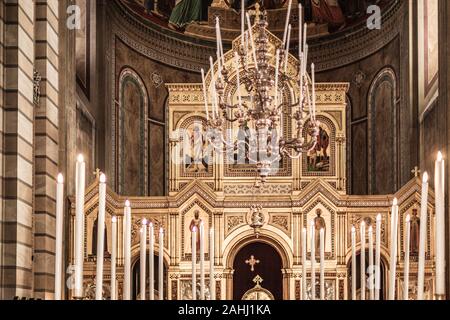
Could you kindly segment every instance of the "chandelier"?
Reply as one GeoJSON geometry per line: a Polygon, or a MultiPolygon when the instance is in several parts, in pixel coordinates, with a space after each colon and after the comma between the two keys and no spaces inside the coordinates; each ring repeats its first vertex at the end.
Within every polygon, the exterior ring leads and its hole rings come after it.
{"type": "MultiPolygon", "coordinates": [[[[299,22],[299,61],[294,74],[288,73],[289,47],[292,27],[289,23],[291,7],[290,0],[282,45],[276,45],[275,50],[271,50],[270,45],[266,11],[261,12],[257,3],[255,12],[254,25],[252,26],[249,14],[242,11],[242,32],[240,43],[232,49],[234,68],[225,68],[225,64],[219,19],[216,19],[217,57],[217,73],[215,77],[213,58],[210,56],[211,79],[210,86],[206,86],[204,70],[202,72],[203,90],[207,120],[207,139],[216,152],[225,153],[244,149],[247,162],[255,164],[262,183],[266,182],[268,176],[276,170],[282,158],[298,159],[302,154],[311,150],[316,146],[319,129],[319,124],[316,118],[315,93],[315,75],[314,64],[311,65],[311,78],[307,72],[307,64],[308,46],[306,42],[306,26],[299,22]],[[295,123],[295,130],[291,138],[283,137],[282,123],[285,116],[289,122],[295,123]],[[244,137],[233,138],[233,134],[224,133],[225,126],[237,123],[241,132],[245,132],[244,137]],[[228,85],[236,88],[234,100],[224,91],[228,85]],[[284,89],[288,91],[295,101],[291,102],[283,93],[284,89]],[[244,87],[248,95],[245,100],[242,94],[244,87]],[[211,111],[208,106],[208,94],[211,99],[211,111]],[[305,139],[304,131],[312,139],[305,139]],[[245,23],[248,28],[245,32],[245,23]]],[[[299,17],[303,16],[299,5],[299,17]]]]}

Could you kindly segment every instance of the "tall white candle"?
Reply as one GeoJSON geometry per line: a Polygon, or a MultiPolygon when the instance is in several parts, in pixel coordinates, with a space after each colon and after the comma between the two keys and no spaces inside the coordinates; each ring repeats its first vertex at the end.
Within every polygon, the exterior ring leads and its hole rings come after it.
{"type": "MultiPolygon", "coordinates": [[[[374,246],[373,237],[373,230],[372,226],[369,226],[368,232],[369,242],[369,269],[372,273],[375,269],[374,264],[374,251],[373,244],[374,246]]],[[[370,276],[370,277],[369,298],[370,300],[374,300],[375,294],[374,290],[375,285],[373,276],[370,276]]]]}
{"type": "Polygon", "coordinates": [[[196,294],[196,256],[197,254],[196,249],[197,229],[195,226],[192,229],[191,242],[192,250],[192,300],[196,300],[197,299],[196,294]]]}
{"type": "Polygon", "coordinates": [[[424,300],[424,284],[425,262],[425,256],[427,237],[427,231],[428,209],[428,190],[429,186],[428,181],[429,177],[426,171],[423,175],[422,186],[421,200],[420,223],[420,239],[419,246],[418,269],[418,279],[417,300],[424,300]]]}
{"type": "Polygon", "coordinates": [[[200,231],[199,229],[200,235],[200,298],[201,300],[205,300],[205,275],[204,254],[204,226],[202,221],[200,224],[200,231]]]}
{"type": "Polygon", "coordinates": [[[284,30],[283,41],[283,48],[285,48],[287,40],[288,25],[290,20],[291,10],[292,4],[292,0],[289,0],[287,14],[285,26],[284,30]]]}
{"type": "Polygon", "coordinates": [[[303,54],[304,56],[303,71],[302,70],[303,77],[306,73],[306,70],[308,62],[308,58],[309,46],[307,45],[306,44],[304,50],[303,54]]]}
{"type": "Polygon", "coordinates": [[[242,104],[242,100],[240,88],[240,81],[239,62],[239,55],[236,51],[234,56],[235,60],[235,67],[237,83],[236,92],[237,90],[239,108],[242,109],[243,109],[242,104]]]}
{"type": "Polygon", "coordinates": [[[315,117],[316,111],[316,96],[315,92],[316,92],[315,88],[316,84],[315,79],[315,66],[313,62],[311,66],[312,80],[312,118],[315,122],[316,116],[315,117]]]}
{"type": "Polygon", "coordinates": [[[204,105],[206,117],[207,121],[209,121],[208,101],[208,99],[206,87],[205,76],[204,70],[203,68],[201,69],[202,83],[203,91],[204,105]]]}
{"type": "Polygon", "coordinates": [[[216,90],[216,85],[214,73],[214,68],[213,59],[210,55],[210,62],[211,78],[211,82],[212,102],[212,111],[213,119],[216,119],[216,116],[218,116],[218,104],[216,90]]]}
{"type": "Polygon", "coordinates": [[[149,298],[150,300],[154,300],[154,275],[155,271],[154,266],[154,227],[152,222],[150,222],[149,225],[149,298]]]}
{"type": "Polygon", "coordinates": [[[360,262],[360,275],[361,281],[360,285],[361,295],[361,300],[366,300],[365,294],[366,288],[366,263],[365,258],[366,242],[365,223],[366,222],[362,221],[360,227],[360,239],[361,243],[360,262]]]}
{"type": "Polygon", "coordinates": [[[251,24],[250,19],[250,17],[248,13],[246,13],[246,15],[248,26],[248,31],[251,45],[253,58],[256,71],[257,69],[258,71],[258,67],[256,55],[256,50],[255,43],[253,37],[253,33],[251,24]]]}
{"type": "Polygon", "coordinates": [[[307,229],[303,227],[302,232],[302,243],[301,241],[302,248],[302,300],[307,300],[307,270],[306,266],[307,256],[307,229]]]}
{"type": "Polygon", "coordinates": [[[288,32],[287,43],[286,47],[284,65],[284,73],[287,73],[287,69],[289,56],[290,45],[291,31],[292,27],[289,23],[288,32]]]}
{"type": "Polygon", "coordinates": [[[310,236],[311,252],[311,300],[315,300],[316,295],[316,291],[315,270],[315,264],[316,260],[315,253],[315,227],[314,220],[312,220],[311,223],[311,232],[310,236]]]}
{"type": "Polygon", "coordinates": [[[438,299],[443,299],[445,296],[445,266],[446,262],[445,255],[445,214],[445,169],[443,156],[441,152],[439,152],[435,164],[435,211],[436,219],[435,217],[436,253],[436,287],[435,294],[438,299]]]}
{"type": "Polygon", "coordinates": [[[210,265],[209,269],[210,271],[209,277],[210,281],[209,285],[210,293],[210,298],[211,300],[215,300],[214,278],[214,231],[212,227],[210,230],[209,239],[210,247],[209,245],[210,265]]]}
{"type": "Polygon", "coordinates": [[[241,41],[244,41],[245,25],[245,0],[241,0],[241,41]]]}
{"type": "Polygon", "coordinates": [[[57,179],[56,202],[56,221],[55,258],[55,291],[54,300],[62,300],[62,289],[63,267],[63,236],[64,206],[64,180],[62,174],[58,174],[57,179]]]}
{"type": "Polygon", "coordinates": [[[302,5],[300,2],[298,6],[299,26],[299,36],[298,47],[299,45],[298,51],[299,61],[301,61],[302,46],[302,42],[303,28],[302,30],[303,22],[303,16],[302,5]]]}
{"type": "Polygon", "coordinates": [[[123,300],[131,300],[131,206],[129,200],[126,200],[124,210],[124,248],[123,252],[124,256],[124,275],[123,296],[123,300]]]}
{"type": "Polygon", "coordinates": [[[325,236],[323,227],[320,230],[320,300],[325,300],[325,276],[324,272],[325,264],[325,244],[324,240],[325,236]]]}
{"type": "Polygon", "coordinates": [[[113,215],[112,219],[111,236],[111,287],[111,300],[117,300],[116,271],[117,248],[117,217],[113,215]]]}
{"type": "Polygon", "coordinates": [[[160,228],[159,237],[159,264],[158,268],[159,274],[159,281],[158,279],[159,287],[159,300],[164,300],[164,285],[163,287],[164,281],[164,266],[163,262],[164,254],[164,231],[162,227],[160,228]]]}
{"type": "Polygon", "coordinates": [[[376,267],[375,272],[375,300],[379,300],[380,299],[381,271],[380,259],[381,241],[381,226],[382,218],[381,214],[377,214],[376,225],[376,246],[375,263],[376,267]]]}
{"type": "Polygon", "coordinates": [[[352,300],[356,300],[357,298],[357,291],[356,286],[357,282],[356,280],[357,274],[356,276],[357,271],[356,264],[356,230],[354,226],[352,226],[351,234],[352,250],[352,300]]]}
{"type": "Polygon", "coordinates": [[[99,203],[97,223],[97,253],[96,276],[96,300],[103,300],[103,275],[104,253],[104,230],[105,220],[106,198],[106,177],[103,173],[100,177],[99,186],[99,203]]]}
{"type": "Polygon", "coordinates": [[[75,298],[80,299],[84,298],[83,281],[83,273],[84,251],[84,209],[85,187],[85,164],[83,156],[80,154],[77,159],[76,168],[76,195],[75,240],[74,248],[75,250],[74,260],[75,264],[75,290],[74,294],[75,298]]]}
{"type": "Polygon", "coordinates": [[[389,300],[395,300],[396,276],[397,252],[397,241],[398,219],[398,200],[395,198],[393,202],[391,217],[391,239],[390,262],[390,267],[389,296],[389,300]]]}
{"type": "Polygon", "coordinates": [[[146,255],[147,233],[147,220],[144,218],[142,222],[142,226],[140,236],[141,236],[140,241],[140,292],[141,300],[146,300],[146,255]]]}
{"type": "Polygon", "coordinates": [[[279,49],[277,49],[275,58],[276,60],[275,65],[276,63],[275,72],[275,78],[274,89],[274,93],[275,99],[274,99],[276,109],[278,106],[278,90],[279,72],[280,52],[279,49]]]}
{"type": "Polygon", "coordinates": [[[405,252],[404,271],[404,278],[403,299],[405,300],[409,300],[409,279],[410,257],[410,215],[408,214],[406,218],[406,224],[405,229],[406,227],[405,248],[405,252]]]}

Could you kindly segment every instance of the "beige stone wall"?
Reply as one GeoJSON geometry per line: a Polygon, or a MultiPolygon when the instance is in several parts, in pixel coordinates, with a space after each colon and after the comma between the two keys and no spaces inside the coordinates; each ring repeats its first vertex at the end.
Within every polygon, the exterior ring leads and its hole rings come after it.
{"type": "Polygon", "coordinates": [[[10,299],[15,296],[32,296],[33,289],[32,264],[33,246],[32,240],[33,220],[33,161],[34,131],[33,80],[35,18],[34,1],[26,0],[4,0],[4,7],[4,59],[3,114],[4,154],[2,175],[4,186],[3,194],[4,198],[2,224],[3,231],[2,238],[2,259],[1,263],[2,279],[0,286],[1,298],[10,299]]]}

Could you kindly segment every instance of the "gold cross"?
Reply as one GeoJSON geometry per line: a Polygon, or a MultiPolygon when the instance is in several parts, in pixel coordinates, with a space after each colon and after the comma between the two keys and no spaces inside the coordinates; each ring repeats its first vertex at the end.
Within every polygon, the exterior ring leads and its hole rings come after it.
{"type": "Polygon", "coordinates": [[[250,265],[252,273],[253,272],[255,271],[255,265],[260,263],[260,260],[256,260],[254,256],[252,255],[251,254],[250,259],[249,259],[244,262],[249,265],[250,265]]]}
{"type": "Polygon", "coordinates": [[[97,168],[95,172],[92,173],[95,175],[97,181],[101,180],[100,179],[101,172],[99,168],[97,168]]]}
{"type": "Polygon", "coordinates": [[[251,16],[255,16],[255,24],[260,21],[260,5],[258,1],[255,5],[255,10],[248,10],[249,15],[251,16]]]}
{"type": "Polygon", "coordinates": [[[421,173],[421,169],[420,171],[419,169],[416,165],[412,171],[410,172],[415,174],[414,175],[416,178],[419,177],[419,173],[421,173]]]}
{"type": "Polygon", "coordinates": [[[261,283],[262,281],[263,283],[263,280],[258,274],[253,280],[254,283],[256,283],[256,286],[259,287],[261,283]]]}

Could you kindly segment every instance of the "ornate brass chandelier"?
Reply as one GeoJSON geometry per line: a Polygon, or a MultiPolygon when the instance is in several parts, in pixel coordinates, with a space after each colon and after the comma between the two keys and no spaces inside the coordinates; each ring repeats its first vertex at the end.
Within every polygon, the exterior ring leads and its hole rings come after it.
{"type": "MultiPolygon", "coordinates": [[[[291,4],[289,4],[282,46],[277,45],[274,54],[270,47],[266,11],[260,12],[257,4],[253,27],[251,23],[250,16],[242,12],[242,32],[240,44],[233,47],[234,68],[226,68],[223,50],[219,20],[216,18],[217,58],[217,73],[215,77],[213,60],[210,56],[211,78],[210,87],[206,86],[204,71],[202,69],[203,89],[207,119],[207,140],[217,153],[235,152],[244,147],[246,160],[256,165],[262,183],[266,182],[267,178],[278,166],[283,157],[294,159],[311,150],[316,146],[320,126],[316,119],[315,96],[315,77],[314,64],[311,65],[311,78],[307,72],[307,63],[308,47],[306,43],[306,26],[299,22],[299,58],[295,74],[288,73],[289,47],[291,32],[289,21],[291,4]],[[283,137],[282,120],[285,117],[297,127],[291,138],[283,137]],[[233,133],[224,133],[225,126],[237,123],[240,131],[245,132],[244,138],[233,138],[233,133]],[[226,86],[234,86],[237,97],[233,100],[225,91],[226,86]],[[286,89],[295,101],[291,102],[282,94],[286,89]],[[249,94],[245,102],[242,94],[244,90],[249,94]],[[208,107],[208,94],[211,99],[212,111],[208,107]],[[245,20],[248,27],[247,31],[244,30],[245,20]],[[311,139],[304,138],[309,135],[311,139]]],[[[299,18],[303,15],[299,6],[299,18]]]]}

